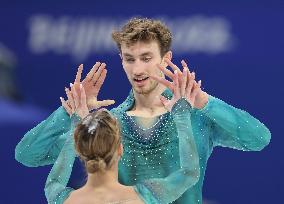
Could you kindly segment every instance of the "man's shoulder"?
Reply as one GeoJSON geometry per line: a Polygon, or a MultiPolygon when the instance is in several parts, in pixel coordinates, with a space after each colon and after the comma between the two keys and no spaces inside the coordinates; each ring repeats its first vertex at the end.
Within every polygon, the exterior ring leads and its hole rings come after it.
{"type": "Polygon", "coordinates": [[[111,114],[117,115],[122,114],[124,112],[128,110],[133,106],[134,102],[134,98],[132,93],[130,93],[126,99],[120,104],[116,107],[115,107],[110,110],[113,113],[111,114]]]}
{"type": "Polygon", "coordinates": [[[129,104],[124,101],[124,102],[118,105],[118,106],[111,109],[110,112],[117,117],[118,116],[125,112],[128,108],[129,106],[129,104]]]}

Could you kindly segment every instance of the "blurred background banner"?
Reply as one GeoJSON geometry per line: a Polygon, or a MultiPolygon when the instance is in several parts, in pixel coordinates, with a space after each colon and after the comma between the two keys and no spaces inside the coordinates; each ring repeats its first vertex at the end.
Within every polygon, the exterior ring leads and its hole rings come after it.
{"type": "Polygon", "coordinates": [[[43,120],[60,105],[59,96],[65,96],[64,90],[74,79],[78,64],[84,63],[85,74],[96,61],[107,62],[108,76],[98,98],[103,99],[115,99],[118,106],[129,94],[130,86],[124,73],[115,43],[111,40],[111,32],[118,28],[130,18],[136,16],[162,19],[173,31],[173,60],[177,65],[184,58],[196,73],[197,78],[202,80],[205,91],[238,108],[245,110],[263,122],[271,130],[272,138],[270,145],[260,152],[245,152],[224,148],[215,148],[208,164],[203,191],[205,204],[252,204],[283,203],[284,187],[284,137],[283,112],[284,98],[283,84],[284,66],[284,0],[246,0],[230,1],[226,0],[180,1],[152,1],[148,0],[138,1],[96,1],[49,1],[0,2],[0,134],[1,138],[0,149],[1,175],[0,194],[0,204],[23,203],[46,203],[44,195],[44,182],[51,167],[27,168],[14,160],[14,150],[16,145],[27,131],[43,120]]]}

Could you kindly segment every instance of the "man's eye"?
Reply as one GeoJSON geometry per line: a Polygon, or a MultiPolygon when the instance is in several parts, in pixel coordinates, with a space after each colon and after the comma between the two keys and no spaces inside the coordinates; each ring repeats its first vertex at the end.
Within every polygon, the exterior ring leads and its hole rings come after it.
{"type": "Polygon", "coordinates": [[[130,58],[126,59],[127,62],[134,62],[134,59],[130,58]]]}
{"type": "Polygon", "coordinates": [[[151,60],[151,57],[147,57],[143,58],[143,61],[148,62],[151,60]]]}

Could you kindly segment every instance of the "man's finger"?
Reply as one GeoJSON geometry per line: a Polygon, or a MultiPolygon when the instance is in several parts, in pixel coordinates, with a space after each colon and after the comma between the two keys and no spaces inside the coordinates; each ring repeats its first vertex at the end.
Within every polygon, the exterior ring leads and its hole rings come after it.
{"type": "Polygon", "coordinates": [[[192,72],[192,79],[195,80],[195,72],[192,72]]]}
{"type": "Polygon", "coordinates": [[[181,62],[181,63],[184,69],[187,69],[189,72],[190,74],[190,72],[189,68],[187,64],[183,59],[181,62]]]}
{"type": "Polygon", "coordinates": [[[183,67],[187,67],[188,69],[188,66],[186,62],[184,61],[186,60],[182,60],[181,63],[183,67]]]}
{"type": "Polygon", "coordinates": [[[178,67],[169,60],[170,59],[165,58],[165,62],[174,70],[172,71],[177,71],[179,75],[180,74],[182,73],[178,67]]]}
{"type": "Polygon", "coordinates": [[[174,94],[178,99],[180,96],[180,90],[179,83],[178,72],[176,69],[174,73],[175,74],[174,77],[174,86],[173,91],[174,89],[174,94]]]}
{"type": "Polygon", "coordinates": [[[105,107],[113,104],[116,102],[113,100],[104,100],[100,101],[97,101],[96,106],[96,108],[105,107]]]}
{"type": "Polygon", "coordinates": [[[191,73],[186,62],[183,60],[182,59],[181,63],[183,67],[183,69],[186,69],[188,74],[187,77],[187,84],[188,84],[191,74],[191,73]]]}
{"type": "Polygon", "coordinates": [[[106,64],[105,63],[101,63],[101,64],[98,69],[94,74],[92,79],[92,83],[95,84],[98,79],[106,66],[106,64]]]}
{"type": "Polygon", "coordinates": [[[151,78],[160,83],[164,85],[172,91],[173,91],[173,84],[169,81],[164,78],[159,77],[152,75],[154,76],[148,76],[151,78]]]}
{"type": "Polygon", "coordinates": [[[174,75],[171,71],[166,68],[165,68],[159,64],[156,66],[168,77],[172,80],[174,76],[174,75]]]}
{"type": "Polygon", "coordinates": [[[95,64],[89,72],[86,77],[82,82],[83,83],[87,81],[91,81],[94,75],[98,69],[101,64],[100,62],[96,62],[95,64]]]}
{"type": "Polygon", "coordinates": [[[94,90],[95,88],[96,92],[96,94],[97,96],[103,84],[106,77],[107,71],[106,69],[103,69],[101,74],[97,80],[95,84],[94,90]]]}

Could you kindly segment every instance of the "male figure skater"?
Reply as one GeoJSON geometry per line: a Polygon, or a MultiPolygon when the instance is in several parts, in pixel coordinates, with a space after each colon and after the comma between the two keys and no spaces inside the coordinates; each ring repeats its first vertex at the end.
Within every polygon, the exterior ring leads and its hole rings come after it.
{"type": "MultiPolygon", "coordinates": [[[[171,62],[172,54],[170,50],[172,36],[168,28],[160,21],[143,18],[139,19],[132,19],[124,25],[120,31],[113,32],[112,36],[118,47],[124,70],[132,87],[130,94],[124,102],[110,111],[119,119],[124,149],[124,153],[119,165],[119,179],[122,184],[132,185],[146,178],[160,178],[168,175],[179,167],[177,131],[171,114],[164,109],[176,88],[171,81],[165,79],[165,75],[172,79],[176,73],[180,78],[187,77],[188,84],[178,84],[178,86],[185,86],[188,93],[193,90],[197,90],[191,118],[193,132],[199,155],[200,171],[200,178],[197,184],[190,188],[174,203],[183,204],[191,204],[202,203],[202,188],[207,162],[215,146],[221,146],[246,151],[258,151],[262,149],[269,143],[271,135],[268,129],[259,121],[246,112],[229,105],[205,92],[200,88],[201,82],[196,82],[194,73],[190,72],[186,63],[182,60],[182,67],[185,71],[171,62]],[[165,67],[170,66],[174,73],[165,67]]],[[[66,139],[65,135],[70,129],[70,119],[64,108],[60,107],[49,117],[27,133],[16,148],[16,159],[25,165],[34,167],[51,164],[55,161],[66,139]]],[[[89,108],[93,110],[92,102],[97,100],[98,93],[106,75],[105,64],[97,63],[81,83],[82,65],[79,69],[74,86],[83,85],[85,89],[89,108]]],[[[64,106],[68,111],[68,101],[62,100],[64,106]]],[[[107,100],[102,102],[105,106],[114,102],[107,100]]],[[[149,186],[149,191],[155,187],[149,186]]],[[[187,101],[191,99],[186,96],[187,101]]],[[[111,91],[116,92],[115,88],[111,91]]]]}

